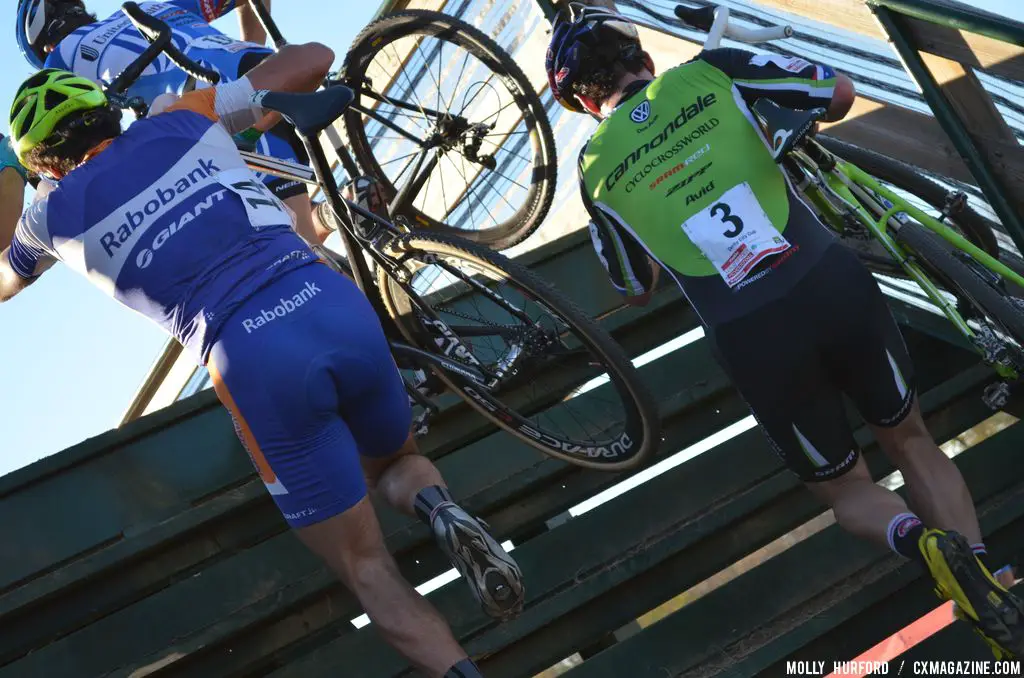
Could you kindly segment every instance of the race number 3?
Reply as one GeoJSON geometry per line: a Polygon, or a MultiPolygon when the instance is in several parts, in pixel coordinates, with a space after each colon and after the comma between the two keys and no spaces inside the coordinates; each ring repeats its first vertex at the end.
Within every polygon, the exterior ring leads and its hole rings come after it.
{"type": "Polygon", "coordinates": [[[729,286],[733,287],[742,281],[758,263],[766,257],[789,249],[790,245],[768,217],[749,184],[743,183],[725,192],[709,207],[693,216],[682,224],[682,229],[694,245],[706,256],[729,286]]]}
{"type": "Polygon", "coordinates": [[[735,238],[743,231],[743,223],[742,219],[732,213],[732,209],[727,203],[719,202],[711,207],[711,216],[717,216],[720,212],[723,223],[729,223],[734,227],[730,230],[727,230],[723,235],[728,238],[735,238]]]}

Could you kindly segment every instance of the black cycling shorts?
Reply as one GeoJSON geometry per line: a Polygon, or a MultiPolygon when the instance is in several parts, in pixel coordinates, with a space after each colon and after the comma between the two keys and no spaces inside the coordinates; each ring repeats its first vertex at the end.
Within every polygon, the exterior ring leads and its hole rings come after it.
{"type": "Polygon", "coordinates": [[[915,386],[911,361],[898,327],[875,280],[852,252],[837,244],[828,248],[820,259],[788,294],[740,317],[709,329],[708,334],[723,366],[785,464],[805,481],[822,481],[835,478],[852,469],[859,455],[842,397],[848,396],[868,424],[890,428],[904,420],[913,403],[915,386]]]}

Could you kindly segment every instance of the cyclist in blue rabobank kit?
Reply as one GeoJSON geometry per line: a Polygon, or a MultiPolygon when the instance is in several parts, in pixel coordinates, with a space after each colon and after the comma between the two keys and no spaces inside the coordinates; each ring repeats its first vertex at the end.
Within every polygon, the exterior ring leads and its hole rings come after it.
{"type": "MultiPolygon", "coordinates": [[[[108,84],[149,46],[121,10],[102,21],[88,11],[83,0],[18,0],[15,36],[24,56],[36,68],[48,67],[66,70],[101,84],[108,84]]],[[[167,0],[159,2],[139,2],[141,9],[168,24],[173,30],[174,42],[189,58],[219,73],[222,83],[236,80],[274,52],[262,45],[266,39],[265,31],[246,0],[167,0]],[[238,13],[242,41],[234,40],[208,24],[234,10],[238,13]]],[[[333,219],[313,218],[305,184],[267,175],[262,177],[265,184],[296,213],[298,232],[310,243],[322,243],[334,227],[333,219]]],[[[206,85],[193,79],[164,56],[160,56],[127,92],[150,103],[163,92],[179,94],[206,85]]],[[[243,146],[254,143],[256,152],[308,165],[304,149],[291,128],[284,124],[275,125],[264,135],[260,124],[239,133],[243,146]]],[[[262,0],[269,8],[270,0],[262,0]]]]}
{"type": "Polygon", "coordinates": [[[840,526],[923,565],[943,597],[955,600],[960,614],[972,622],[999,655],[1024,654],[1024,604],[1000,584],[985,565],[986,553],[971,496],[955,464],[934,444],[917,405],[912,365],[899,330],[874,279],[853,253],[842,246],[788,182],[750,108],[761,97],[791,109],[815,109],[829,121],[844,118],[855,100],[853,82],[829,67],[794,57],[732,49],[710,49],[658,76],[633,24],[612,11],[574,4],[555,24],[546,63],[552,94],[567,109],[592,115],[601,121],[579,158],[579,178],[595,247],[613,283],[632,305],[648,303],[660,272],[677,283],[702,321],[712,348],[780,457],[820,500],[832,508],[840,526]],[[847,418],[844,395],[853,401],[887,455],[903,473],[915,511],[898,494],[873,483],[847,418]]]}
{"type": "Polygon", "coordinates": [[[519,569],[481,523],[454,503],[435,465],[418,453],[410,432],[412,408],[372,306],[351,280],[326,266],[297,234],[285,204],[247,168],[229,133],[256,125],[268,114],[260,105],[269,90],[312,91],[321,83],[334,57],[326,46],[313,44],[287,47],[235,82],[189,93],[122,132],[119,113],[93,81],[59,69],[46,69],[29,78],[18,90],[11,111],[11,143],[24,167],[51,178],[25,213],[12,236],[0,232],[0,301],[10,300],[60,260],[122,304],[158,323],[209,368],[216,390],[271,496],[301,541],[320,556],[356,594],[381,635],[430,676],[472,677],[480,674],[436,610],[402,578],[386,547],[367,492],[367,481],[388,504],[426,523],[487,614],[503,619],[521,610],[523,591],[519,569]]]}

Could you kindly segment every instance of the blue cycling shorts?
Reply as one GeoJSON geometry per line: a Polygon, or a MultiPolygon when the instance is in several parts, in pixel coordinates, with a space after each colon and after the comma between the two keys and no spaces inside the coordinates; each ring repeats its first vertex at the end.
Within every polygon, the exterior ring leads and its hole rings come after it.
{"type": "Polygon", "coordinates": [[[217,394],[232,416],[237,433],[266,486],[290,526],[298,528],[315,524],[348,510],[368,494],[359,457],[386,457],[398,452],[410,434],[412,413],[406,390],[371,304],[351,280],[318,263],[294,270],[252,296],[230,315],[212,349],[208,366],[217,394]]]}

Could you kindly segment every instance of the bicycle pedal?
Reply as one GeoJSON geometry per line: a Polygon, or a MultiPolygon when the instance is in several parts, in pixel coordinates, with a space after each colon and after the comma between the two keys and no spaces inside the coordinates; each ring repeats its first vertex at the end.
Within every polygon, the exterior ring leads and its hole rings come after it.
{"type": "Polygon", "coordinates": [[[1000,383],[991,384],[986,387],[982,396],[982,399],[986,406],[993,410],[1000,410],[1004,408],[1009,401],[1011,394],[1011,390],[1008,382],[998,382],[1000,383]]]}

